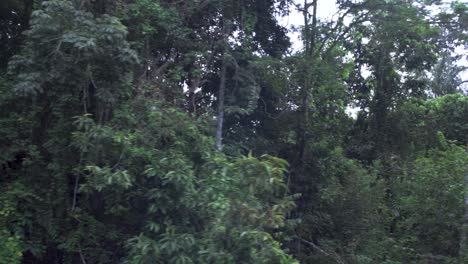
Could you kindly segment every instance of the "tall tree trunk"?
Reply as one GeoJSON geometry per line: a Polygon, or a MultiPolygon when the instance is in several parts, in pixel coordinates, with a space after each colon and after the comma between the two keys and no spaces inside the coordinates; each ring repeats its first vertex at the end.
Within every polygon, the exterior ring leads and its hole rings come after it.
{"type": "Polygon", "coordinates": [[[189,83],[188,90],[189,94],[187,103],[188,107],[188,110],[191,115],[196,116],[196,96],[195,94],[196,90],[199,86],[201,81],[201,77],[199,76],[193,76],[193,74],[191,73],[189,73],[189,83]]]}
{"type": "Polygon", "coordinates": [[[304,82],[301,93],[302,99],[302,109],[303,113],[302,120],[302,124],[300,129],[299,152],[299,161],[304,169],[305,155],[305,150],[307,143],[307,132],[309,125],[309,102],[310,100],[309,95],[312,84],[311,78],[314,65],[314,53],[316,42],[317,13],[317,4],[318,0],[314,0],[311,4],[306,0],[304,0],[303,19],[304,17],[304,41],[305,63],[304,72],[305,70],[304,78],[304,82]],[[312,22],[309,26],[309,16],[308,11],[311,6],[313,7],[312,22]]]}
{"type": "Polygon", "coordinates": [[[218,151],[222,151],[222,134],[224,118],[224,108],[225,86],[226,72],[226,68],[225,55],[223,54],[222,64],[221,69],[220,76],[220,80],[218,96],[218,103],[217,118],[216,139],[216,147],[218,151]]]}
{"type": "MultiPolygon", "coordinates": [[[[314,0],[310,4],[308,0],[304,0],[304,5],[302,10],[304,22],[304,30],[303,34],[304,42],[304,80],[301,92],[302,101],[301,103],[302,113],[301,124],[299,125],[298,138],[299,148],[298,167],[299,169],[296,182],[297,186],[301,186],[305,183],[306,159],[306,149],[309,125],[309,95],[312,84],[311,79],[314,63],[314,55],[317,20],[317,4],[318,0],[314,0]],[[309,14],[308,9],[313,6],[312,24],[309,24],[309,14]]],[[[301,253],[301,241],[297,239],[296,250],[299,256],[301,253]]],[[[299,207],[306,203],[303,196],[297,202],[299,207]]],[[[299,215],[295,216],[301,219],[302,214],[298,211],[299,215]]],[[[301,190],[297,191],[301,193],[301,190]]]]}
{"type": "Polygon", "coordinates": [[[215,137],[216,147],[218,151],[222,151],[222,136],[224,117],[224,108],[225,94],[226,72],[226,57],[228,41],[227,25],[225,23],[229,21],[223,21],[223,49],[221,66],[220,77],[220,81],[218,93],[218,97],[217,116],[216,120],[217,122],[216,133],[215,137]]]}
{"type": "Polygon", "coordinates": [[[468,259],[468,190],[468,166],[465,178],[465,188],[466,188],[464,196],[464,214],[460,234],[459,255],[459,259],[460,263],[465,263],[468,259]]]}

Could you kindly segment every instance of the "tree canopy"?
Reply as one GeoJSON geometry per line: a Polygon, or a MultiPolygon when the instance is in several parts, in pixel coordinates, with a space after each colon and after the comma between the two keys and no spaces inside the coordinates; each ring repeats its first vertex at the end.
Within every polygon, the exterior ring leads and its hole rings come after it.
{"type": "Polygon", "coordinates": [[[341,264],[402,263],[468,263],[468,109],[466,67],[459,62],[467,57],[459,52],[468,50],[468,4],[463,1],[391,0],[339,0],[333,3],[337,12],[330,17],[321,16],[324,0],[115,0],[8,0],[0,2],[0,264],[213,263],[337,263],[341,264]],[[291,29],[279,22],[289,16],[301,16],[302,25],[291,29]],[[301,49],[293,49],[291,33],[300,33],[301,49]]]}

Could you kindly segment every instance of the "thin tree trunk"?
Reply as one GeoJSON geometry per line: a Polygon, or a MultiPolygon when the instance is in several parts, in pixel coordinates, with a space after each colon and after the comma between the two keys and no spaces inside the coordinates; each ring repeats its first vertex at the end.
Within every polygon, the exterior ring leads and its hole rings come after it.
{"type": "MultiPolygon", "coordinates": [[[[314,55],[317,20],[317,0],[315,0],[309,4],[308,0],[304,0],[303,12],[304,26],[304,82],[301,91],[302,100],[301,104],[302,110],[302,122],[299,127],[298,144],[299,142],[299,156],[298,161],[299,167],[298,182],[299,186],[304,180],[304,176],[306,169],[306,148],[308,135],[309,121],[309,95],[312,84],[311,77],[314,64],[314,55]],[[308,11],[310,7],[313,7],[312,24],[309,24],[309,15],[308,11]]],[[[299,240],[295,248],[300,255],[301,249],[301,243],[299,240]]],[[[298,201],[298,204],[304,203],[304,201],[298,201]]]]}
{"type": "Polygon", "coordinates": [[[215,139],[217,151],[222,151],[222,136],[224,117],[224,106],[225,94],[226,72],[226,55],[228,42],[227,37],[227,27],[226,23],[223,23],[223,46],[224,44],[223,50],[221,66],[220,77],[220,81],[218,93],[218,102],[217,117],[216,119],[217,123],[215,139]]]}
{"type": "Polygon", "coordinates": [[[317,13],[317,4],[318,0],[314,0],[312,3],[308,3],[308,1],[304,0],[304,10],[303,8],[304,25],[305,67],[304,82],[301,93],[302,99],[302,109],[303,113],[299,144],[300,144],[299,151],[299,160],[302,165],[302,168],[304,168],[305,158],[305,150],[307,143],[307,132],[309,125],[309,102],[310,100],[309,95],[312,84],[311,79],[313,69],[315,62],[314,53],[316,42],[317,13]],[[312,23],[313,24],[309,25],[308,14],[308,9],[312,6],[313,8],[312,23]]]}
{"type": "MultiPolygon", "coordinates": [[[[463,262],[468,260],[468,209],[468,191],[466,191],[465,189],[464,202],[464,213],[461,230],[460,233],[459,256],[460,263],[465,263],[467,262],[463,262]]],[[[467,168],[467,173],[465,177],[465,186],[468,190],[468,166],[467,168]]]]}
{"type": "Polygon", "coordinates": [[[198,87],[199,87],[201,79],[201,77],[199,76],[193,77],[195,76],[191,76],[190,79],[189,89],[188,104],[188,109],[190,114],[196,116],[196,100],[195,92],[198,87]]]}
{"type": "Polygon", "coordinates": [[[224,118],[224,105],[225,89],[226,69],[226,65],[225,60],[223,54],[223,59],[221,68],[220,79],[219,91],[218,98],[217,124],[216,133],[216,147],[218,151],[222,151],[222,134],[224,118]]]}

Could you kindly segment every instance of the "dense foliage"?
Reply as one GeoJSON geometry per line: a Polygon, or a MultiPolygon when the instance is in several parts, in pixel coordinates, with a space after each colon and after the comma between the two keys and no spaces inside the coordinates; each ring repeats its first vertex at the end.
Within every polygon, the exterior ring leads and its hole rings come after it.
{"type": "Polygon", "coordinates": [[[0,264],[91,263],[145,264],[150,263],[387,263],[468,263],[468,100],[463,72],[467,69],[456,63],[464,57],[454,51],[467,50],[468,4],[462,1],[388,0],[336,1],[337,13],[331,18],[320,16],[323,0],[188,0],[184,1],[162,0],[8,0],[0,2],[0,264]],[[286,16],[302,16],[303,25],[297,29],[303,43],[301,50],[291,50],[290,30],[278,22],[286,16]]]}

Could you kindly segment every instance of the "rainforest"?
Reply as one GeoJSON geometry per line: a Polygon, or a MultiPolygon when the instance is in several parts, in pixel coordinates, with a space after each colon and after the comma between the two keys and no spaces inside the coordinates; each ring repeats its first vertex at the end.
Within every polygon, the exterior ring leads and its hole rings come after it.
{"type": "Polygon", "coordinates": [[[459,0],[40,0],[0,0],[0,264],[296,264],[301,263],[324,264],[468,264],[468,1],[459,0]]]}

